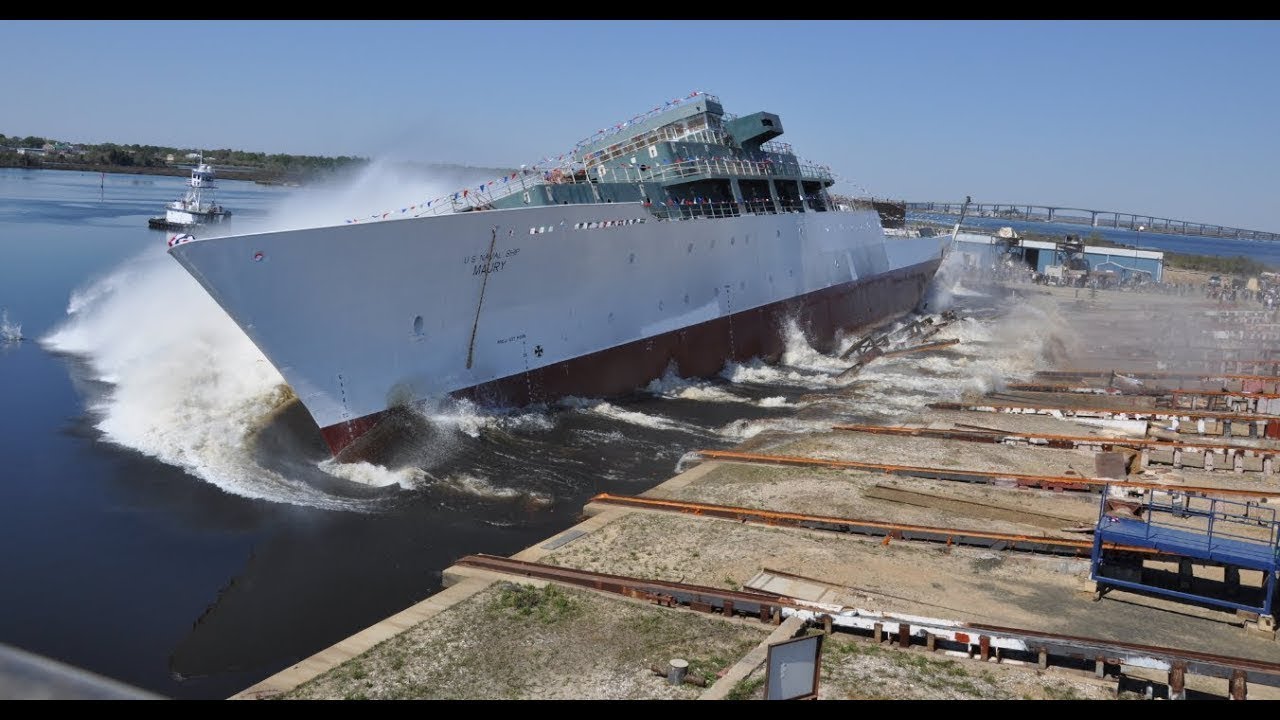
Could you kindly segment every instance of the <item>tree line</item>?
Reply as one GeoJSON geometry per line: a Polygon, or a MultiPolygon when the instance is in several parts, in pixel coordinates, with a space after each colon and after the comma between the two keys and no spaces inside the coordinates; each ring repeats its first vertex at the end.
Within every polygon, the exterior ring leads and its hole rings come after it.
{"type": "Polygon", "coordinates": [[[10,167],[83,169],[164,174],[180,174],[186,171],[181,167],[194,161],[186,155],[202,151],[204,160],[218,167],[220,175],[225,177],[284,182],[304,182],[335,171],[368,163],[368,158],[345,156],[336,157],[254,152],[227,148],[206,150],[149,145],[104,143],[96,144],[73,144],[38,136],[10,136],[0,133],[0,167],[10,167]],[[45,149],[43,154],[18,152],[20,148],[45,149]]]}

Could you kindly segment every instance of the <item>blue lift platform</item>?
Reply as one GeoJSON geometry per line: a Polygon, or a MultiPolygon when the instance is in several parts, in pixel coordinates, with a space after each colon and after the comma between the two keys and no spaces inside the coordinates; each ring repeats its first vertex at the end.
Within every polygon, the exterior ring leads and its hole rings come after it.
{"type": "Polygon", "coordinates": [[[1109,487],[1103,492],[1092,550],[1091,577],[1101,591],[1111,586],[1159,594],[1185,600],[1271,616],[1280,559],[1280,526],[1275,509],[1252,502],[1245,503],[1160,490],[1149,491],[1141,501],[1129,501],[1113,496],[1109,487]],[[1150,573],[1143,571],[1141,558],[1127,557],[1120,551],[1102,549],[1108,543],[1145,548],[1179,558],[1178,589],[1148,580],[1150,573]],[[1192,562],[1223,566],[1222,593],[1210,594],[1205,586],[1210,584],[1192,576],[1192,562]],[[1241,589],[1238,577],[1241,569],[1262,572],[1260,588],[1241,589]],[[1242,595],[1257,596],[1257,604],[1245,603],[1242,595]]]}

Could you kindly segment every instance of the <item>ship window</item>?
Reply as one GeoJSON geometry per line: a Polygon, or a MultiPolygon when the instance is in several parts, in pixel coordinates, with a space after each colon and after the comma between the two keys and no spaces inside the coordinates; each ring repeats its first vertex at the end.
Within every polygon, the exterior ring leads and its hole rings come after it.
{"type": "Polygon", "coordinates": [[[415,335],[421,336],[423,333],[424,321],[421,315],[414,317],[413,326],[413,330],[415,335]]]}
{"type": "Polygon", "coordinates": [[[634,264],[635,260],[635,255],[636,254],[632,253],[629,256],[629,264],[634,264]]]}
{"type": "Polygon", "coordinates": [[[762,125],[769,127],[773,127],[774,125],[773,121],[768,118],[762,118],[762,125]]]}

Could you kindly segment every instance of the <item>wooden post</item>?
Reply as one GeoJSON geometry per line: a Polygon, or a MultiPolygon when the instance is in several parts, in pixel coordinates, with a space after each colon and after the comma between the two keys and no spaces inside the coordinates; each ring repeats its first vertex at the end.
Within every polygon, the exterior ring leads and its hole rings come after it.
{"type": "Polygon", "coordinates": [[[875,643],[879,644],[883,642],[883,623],[878,622],[873,624],[873,638],[875,643]]]}
{"type": "Polygon", "coordinates": [[[910,642],[909,625],[904,622],[899,622],[898,643],[900,648],[905,649],[910,647],[910,642]]]}

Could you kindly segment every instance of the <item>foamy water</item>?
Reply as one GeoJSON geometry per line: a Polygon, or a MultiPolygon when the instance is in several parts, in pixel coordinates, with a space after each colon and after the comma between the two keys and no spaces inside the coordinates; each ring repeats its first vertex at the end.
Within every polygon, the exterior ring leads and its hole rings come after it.
{"type": "Polygon", "coordinates": [[[553,499],[545,493],[497,485],[484,476],[465,472],[460,472],[441,477],[436,477],[426,473],[426,481],[441,489],[482,498],[505,499],[521,499],[539,505],[549,505],[553,499]]]}

